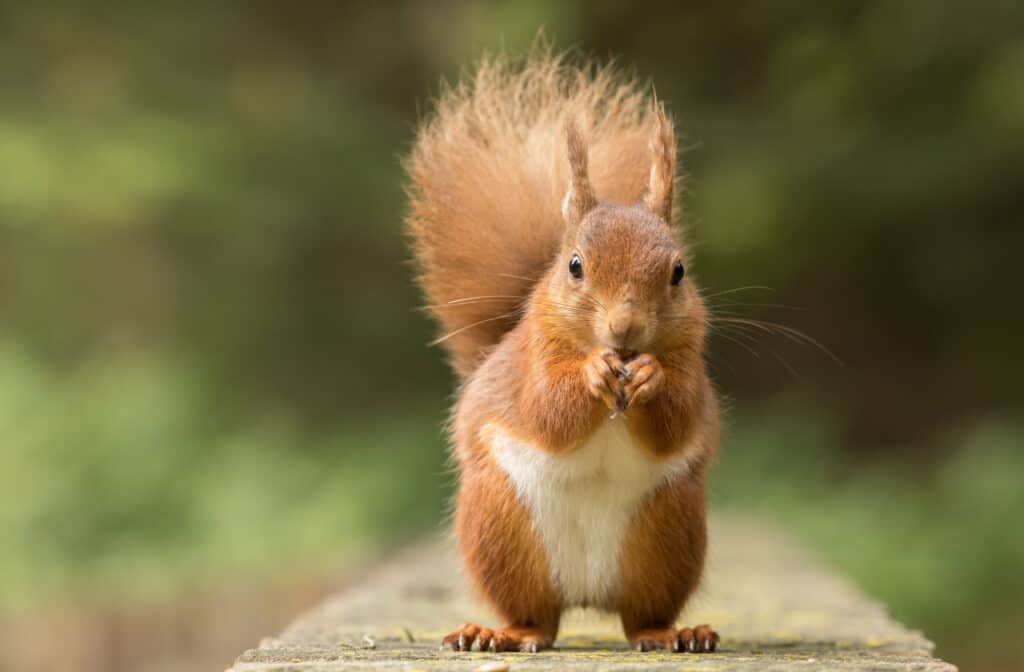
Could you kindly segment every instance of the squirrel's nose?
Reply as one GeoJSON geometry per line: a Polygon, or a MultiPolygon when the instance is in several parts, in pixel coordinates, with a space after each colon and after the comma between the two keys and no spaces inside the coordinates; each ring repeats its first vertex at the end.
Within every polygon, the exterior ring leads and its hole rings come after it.
{"type": "Polygon", "coordinates": [[[644,329],[643,318],[640,312],[631,306],[624,306],[617,309],[608,316],[608,328],[611,335],[622,345],[628,344],[630,339],[641,333],[644,329]]]}

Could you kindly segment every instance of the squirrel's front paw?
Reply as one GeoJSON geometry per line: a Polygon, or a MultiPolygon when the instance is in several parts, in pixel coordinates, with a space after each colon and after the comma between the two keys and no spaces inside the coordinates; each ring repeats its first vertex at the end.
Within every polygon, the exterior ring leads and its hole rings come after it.
{"type": "Polygon", "coordinates": [[[626,408],[647,403],[654,395],[658,393],[664,384],[665,376],[661,363],[651,354],[641,354],[625,365],[627,372],[627,383],[624,389],[626,400],[626,408]]]}
{"type": "Polygon", "coordinates": [[[588,390],[593,397],[601,400],[613,411],[621,411],[625,406],[628,398],[621,380],[627,375],[626,367],[613,349],[605,347],[598,347],[591,351],[585,361],[583,367],[588,390]]]}

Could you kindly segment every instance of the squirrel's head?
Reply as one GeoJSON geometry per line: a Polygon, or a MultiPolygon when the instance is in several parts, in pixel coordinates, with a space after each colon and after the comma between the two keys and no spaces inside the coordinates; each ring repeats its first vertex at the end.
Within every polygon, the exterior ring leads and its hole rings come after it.
{"type": "Polygon", "coordinates": [[[663,110],[658,108],[651,144],[652,160],[647,192],[639,202],[627,206],[598,201],[588,179],[587,146],[572,121],[565,127],[571,178],[562,206],[566,227],[562,248],[547,291],[548,311],[559,316],[559,321],[583,347],[606,346],[619,350],[625,357],[637,352],[667,352],[703,337],[704,309],[698,291],[687,274],[685,254],[672,223],[676,149],[673,127],[663,110]]]}

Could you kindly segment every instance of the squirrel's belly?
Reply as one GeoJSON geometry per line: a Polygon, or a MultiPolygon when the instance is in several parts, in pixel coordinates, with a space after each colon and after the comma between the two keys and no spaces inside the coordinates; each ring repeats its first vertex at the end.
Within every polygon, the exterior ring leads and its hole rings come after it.
{"type": "Polygon", "coordinates": [[[687,467],[685,459],[656,460],[634,443],[623,419],[608,420],[579,448],[565,454],[553,455],[518,438],[494,424],[486,425],[483,434],[489,439],[493,457],[512,481],[520,500],[529,512],[533,526],[544,547],[554,583],[568,606],[612,606],[617,596],[621,550],[633,517],[646,495],[673,476],[684,472],[687,467]]]}

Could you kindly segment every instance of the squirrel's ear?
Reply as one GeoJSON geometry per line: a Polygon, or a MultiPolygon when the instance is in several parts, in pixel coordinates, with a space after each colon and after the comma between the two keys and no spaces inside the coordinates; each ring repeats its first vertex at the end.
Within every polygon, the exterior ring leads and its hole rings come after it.
{"type": "Polygon", "coordinates": [[[667,223],[671,224],[676,162],[676,144],[673,124],[661,104],[656,102],[656,124],[650,143],[652,159],[648,190],[644,198],[646,205],[667,223]]]}
{"type": "Polygon", "coordinates": [[[566,222],[571,227],[575,227],[581,220],[597,203],[588,176],[588,163],[587,148],[574,120],[570,119],[565,126],[567,153],[570,169],[570,179],[567,192],[562,202],[562,212],[566,222]]]}

